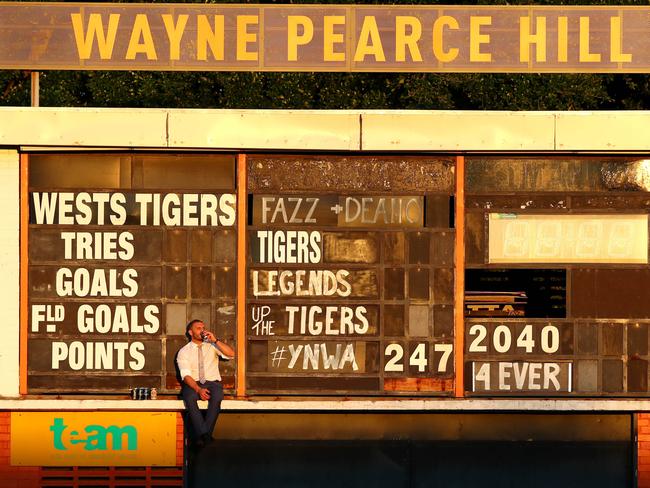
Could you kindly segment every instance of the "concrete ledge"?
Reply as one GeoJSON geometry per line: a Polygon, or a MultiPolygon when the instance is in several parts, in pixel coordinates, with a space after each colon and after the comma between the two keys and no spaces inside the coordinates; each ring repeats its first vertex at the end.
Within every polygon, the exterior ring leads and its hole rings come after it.
{"type": "Polygon", "coordinates": [[[169,137],[168,144],[170,148],[207,148],[263,150],[327,150],[358,151],[360,147],[360,118],[358,113],[343,111],[216,110],[170,110],[169,115],[169,137]]]}
{"type": "Polygon", "coordinates": [[[53,149],[110,148],[293,151],[320,151],[487,152],[544,152],[567,151],[589,152],[650,151],[650,139],[644,136],[650,129],[650,111],[571,112],[495,111],[338,110],[261,110],[100,108],[58,108],[0,107],[0,146],[53,149]]]}
{"type": "Polygon", "coordinates": [[[650,111],[644,111],[624,112],[625,116],[619,117],[620,112],[613,111],[609,112],[561,112],[556,115],[556,150],[582,150],[586,148],[596,151],[645,151],[650,150],[650,139],[647,135],[650,131],[650,111]]]}
{"type": "Polygon", "coordinates": [[[362,113],[362,151],[402,151],[415,150],[438,151],[551,151],[555,149],[554,127],[555,121],[554,114],[550,112],[490,112],[460,111],[387,111],[362,113]]]}
{"type": "Polygon", "coordinates": [[[167,143],[166,122],[168,113],[164,110],[154,109],[104,109],[36,108],[23,107],[19,108],[1,107],[0,112],[0,144],[18,146],[26,145],[43,146],[96,147],[165,147],[167,143]]]}
{"type": "MultiPolygon", "coordinates": [[[[650,400],[627,399],[516,399],[472,398],[470,399],[438,399],[342,400],[225,400],[222,405],[222,411],[286,412],[288,411],[341,412],[366,411],[373,412],[545,412],[650,412],[650,400]]],[[[185,409],[181,400],[79,400],[27,399],[25,400],[0,400],[0,410],[18,411],[51,410],[84,410],[88,411],[109,410],[126,411],[133,410],[150,411],[154,410],[169,411],[180,411],[185,409]]],[[[204,408],[208,402],[200,402],[204,408]]]]}

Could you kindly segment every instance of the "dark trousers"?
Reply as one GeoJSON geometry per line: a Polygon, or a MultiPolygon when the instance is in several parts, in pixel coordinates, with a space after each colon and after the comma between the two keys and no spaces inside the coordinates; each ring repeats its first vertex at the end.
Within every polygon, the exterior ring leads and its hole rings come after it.
{"type": "Polygon", "coordinates": [[[207,410],[203,414],[196,403],[200,400],[198,393],[183,383],[181,393],[193,431],[193,438],[197,438],[205,434],[212,435],[220,410],[223,397],[223,388],[221,382],[211,381],[206,381],[201,387],[209,389],[210,395],[207,410]]]}

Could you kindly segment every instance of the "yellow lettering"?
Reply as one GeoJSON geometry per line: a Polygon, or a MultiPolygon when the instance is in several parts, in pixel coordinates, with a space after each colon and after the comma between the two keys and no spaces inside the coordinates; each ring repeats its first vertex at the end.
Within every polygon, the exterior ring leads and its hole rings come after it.
{"type": "Polygon", "coordinates": [[[258,52],[256,51],[252,52],[248,51],[248,44],[253,43],[257,41],[257,34],[248,32],[248,26],[253,25],[259,25],[259,17],[256,15],[241,15],[237,17],[237,40],[236,59],[239,61],[258,61],[258,52]]]}
{"type": "Polygon", "coordinates": [[[520,17],[520,62],[530,62],[530,45],[535,43],[535,49],[536,53],[535,58],[535,62],[546,62],[546,17],[538,16],[536,19],[536,34],[531,34],[530,17],[520,17]]]}
{"type": "Polygon", "coordinates": [[[581,16],[580,18],[579,39],[579,58],[580,62],[600,62],[602,56],[598,53],[590,53],[590,18],[581,16]]]}
{"type": "Polygon", "coordinates": [[[142,53],[146,55],[148,60],[156,60],[157,56],[146,14],[137,14],[134,23],[125,59],[134,60],[137,54],[142,53]]]}
{"type": "Polygon", "coordinates": [[[492,60],[491,53],[482,53],[480,50],[482,44],[488,44],[490,41],[490,34],[481,34],[480,30],[482,26],[486,26],[491,25],[493,19],[489,16],[470,16],[470,62],[489,62],[492,60]]]}
{"type": "Polygon", "coordinates": [[[558,19],[558,62],[568,62],[568,18],[565,16],[559,16],[558,19]]]}
{"type": "Polygon", "coordinates": [[[345,52],[335,51],[334,49],[334,45],[343,43],[344,39],[344,33],[334,33],[334,25],[345,25],[345,16],[324,16],[324,43],[323,47],[324,51],[323,53],[324,61],[345,61],[345,52]]]}
{"type": "Polygon", "coordinates": [[[619,16],[610,18],[610,60],[613,62],[632,62],[632,55],[628,53],[622,53],[622,20],[619,16]]]}
{"type": "Polygon", "coordinates": [[[447,51],[444,50],[443,33],[444,26],[454,30],[459,30],[459,25],[456,19],[450,16],[441,16],[433,23],[433,51],[437,60],[441,62],[451,62],[459,55],[459,48],[452,48],[447,51]]]}
{"type": "Polygon", "coordinates": [[[422,62],[422,57],[418,45],[422,32],[422,28],[421,23],[418,18],[411,16],[396,16],[395,22],[396,22],[395,42],[396,48],[396,61],[406,62],[406,48],[408,47],[411,59],[416,62],[422,62]],[[407,35],[406,27],[410,27],[410,31],[407,35]]]}
{"type": "Polygon", "coordinates": [[[288,48],[287,57],[288,61],[298,61],[298,46],[308,44],[313,38],[314,29],[312,20],[306,16],[288,15],[287,40],[288,48]],[[302,27],[302,34],[298,34],[299,26],[302,27]]]}
{"type": "Polygon", "coordinates": [[[88,25],[86,33],[84,34],[83,22],[81,14],[76,14],[72,13],[71,17],[78,53],[80,59],[90,59],[95,38],[96,37],[100,56],[100,59],[111,59],[117,30],[119,24],[120,14],[109,14],[108,31],[105,36],[101,14],[95,13],[89,15],[88,25]]]}
{"type": "Polygon", "coordinates": [[[184,14],[178,15],[178,20],[176,24],[174,24],[173,16],[169,14],[162,14],[162,17],[169,41],[170,49],[170,60],[180,60],[180,44],[189,16],[190,15],[184,14]]]}
{"type": "Polygon", "coordinates": [[[209,45],[212,55],[215,60],[224,60],[224,15],[214,15],[214,31],[212,28],[206,15],[198,15],[197,20],[197,60],[207,61],[207,49],[209,45]]]}
{"type": "Polygon", "coordinates": [[[354,59],[355,62],[364,61],[365,57],[369,55],[374,56],[375,61],[384,62],[385,60],[385,56],[375,17],[373,16],[364,16],[364,19],[355,52],[354,59]]]}

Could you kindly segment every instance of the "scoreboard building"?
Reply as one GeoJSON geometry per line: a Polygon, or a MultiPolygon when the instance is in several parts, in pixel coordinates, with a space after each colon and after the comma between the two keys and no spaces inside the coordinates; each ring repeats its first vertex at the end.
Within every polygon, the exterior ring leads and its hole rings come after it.
{"type": "MultiPolygon", "coordinates": [[[[650,487],[650,265],[650,113],[634,112],[288,111],[0,107],[0,482],[0,486],[210,486],[217,481],[238,485],[387,486],[531,486],[650,487]],[[226,398],[214,434],[215,444],[195,453],[188,448],[175,354],[186,342],[185,325],[196,318],[237,351],[235,359],[220,363],[226,398]]],[[[220,17],[209,6],[0,3],[0,69],[207,69],[346,71],[471,71],[484,62],[486,71],[648,71],[647,36],[627,42],[648,27],[639,22],[648,9],[480,8],[434,12],[432,8],[228,6],[220,17]],[[512,38],[526,47],[512,51],[512,38]]]]}

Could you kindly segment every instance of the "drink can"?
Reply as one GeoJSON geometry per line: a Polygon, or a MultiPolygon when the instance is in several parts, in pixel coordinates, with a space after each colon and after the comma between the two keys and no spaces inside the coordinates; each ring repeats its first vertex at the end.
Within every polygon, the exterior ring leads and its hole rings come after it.
{"type": "Polygon", "coordinates": [[[142,400],[144,396],[144,388],[140,387],[138,389],[137,400],[142,400]]]}
{"type": "Polygon", "coordinates": [[[137,397],[138,388],[132,388],[131,391],[131,398],[136,401],[137,397]]]}
{"type": "Polygon", "coordinates": [[[156,400],[157,398],[157,389],[155,388],[151,388],[150,399],[152,400],[156,400]]]}
{"type": "Polygon", "coordinates": [[[146,388],[145,386],[144,391],[144,400],[146,400],[150,399],[150,388],[146,388]]]}

